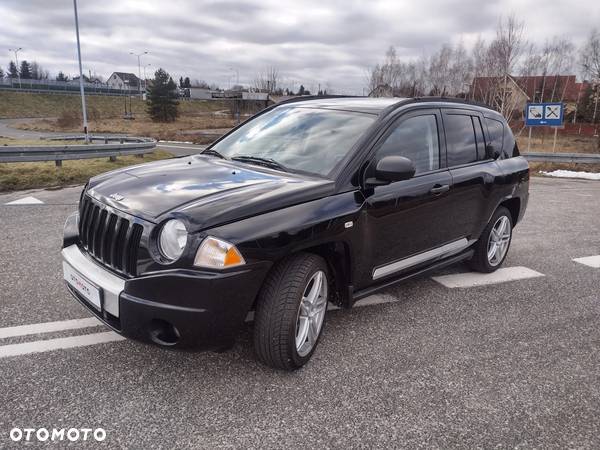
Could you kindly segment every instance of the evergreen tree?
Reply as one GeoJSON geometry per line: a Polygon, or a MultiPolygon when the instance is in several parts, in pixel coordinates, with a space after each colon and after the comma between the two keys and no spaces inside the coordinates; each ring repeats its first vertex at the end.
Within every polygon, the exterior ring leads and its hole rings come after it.
{"type": "Polygon", "coordinates": [[[183,81],[184,86],[182,87],[187,88],[191,88],[191,82],[189,77],[185,77],[184,82],[183,81]]]}
{"type": "Polygon", "coordinates": [[[19,76],[16,64],[12,61],[10,61],[8,70],[8,74],[9,78],[15,78],[15,80],[19,76]]]}
{"type": "Polygon", "coordinates": [[[0,66],[0,79],[4,78],[4,72],[0,66]]]}
{"type": "Polygon", "coordinates": [[[69,77],[65,75],[62,71],[59,71],[59,72],[56,78],[56,81],[61,81],[65,82],[68,81],[69,77]]]}
{"type": "Polygon", "coordinates": [[[297,95],[301,96],[304,95],[305,95],[305,89],[303,85],[300,85],[299,91],[298,91],[297,95]]]}
{"type": "Polygon", "coordinates": [[[179,85],[180,88],[184,88],[185,86],[184,87],[184,82],[183,77],[180,76],[179,85]]]}
{"type": "Polygon", "coordinates": [[[147,111],[153,121],[162,122],[167,122],[174,121],[178,115],[178,107],[179,103],[177,100],[178,96],[176,84],[167,72],[161,68],[155,72],[154,78],[148,88],[147,101],[147,111]]]}
{"type": "Polygon", "coordinates": [[[23,60],[21,63],[20,67],[20,71],[21,79],[31,79],[32,77],[31,71],[31,67],[27,60],[23,60]]]}

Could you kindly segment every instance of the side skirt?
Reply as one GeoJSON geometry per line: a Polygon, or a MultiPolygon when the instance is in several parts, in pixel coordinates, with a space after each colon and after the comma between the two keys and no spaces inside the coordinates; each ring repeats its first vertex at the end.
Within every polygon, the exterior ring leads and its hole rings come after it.
{"type": "Polygon", "coordinates": [[[461,253],[439,261],[410,273],[402,274],[398,277],[387,280],[379,284],[354,292],[351,301],[351,307],[356,301],[373,294],[383,289],[394,285],[401,282],[415,277],[424,275],[429,273],[454,264],[472,257],[474,253],[474,249],[469,249],[461,253]]]}

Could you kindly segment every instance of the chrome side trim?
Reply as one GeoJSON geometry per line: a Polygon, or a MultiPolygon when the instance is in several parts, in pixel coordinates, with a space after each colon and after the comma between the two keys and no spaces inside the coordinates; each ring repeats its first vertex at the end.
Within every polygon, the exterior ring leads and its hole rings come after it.
{"type": "Polygon", "coordinates": [[[388,264],[374,269],[372,277],[375,280],[410,267],[438,257],[448,256],[454,253],[457,253],[466,248],[471,244],[466,238],[463,238],[434,249],[388,264]]]}
{"type": "Polygon", "coordinates": [[[64,261],[82,275],[93,283],[102,288],[104,301],[104,309],[115,317],[119,317],[119,295],[124,290],[125,284],[125,280],[117,276],[95,263],[82,252],[76,244],[74,244],[63,249],[61,253],[64,261]]]}

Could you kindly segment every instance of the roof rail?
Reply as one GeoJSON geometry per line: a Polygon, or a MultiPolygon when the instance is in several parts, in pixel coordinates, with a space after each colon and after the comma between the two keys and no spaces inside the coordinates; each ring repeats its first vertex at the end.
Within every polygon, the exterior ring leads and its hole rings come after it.
{"type": "Polygon", "coordinates": [[[342,95],[338,95],[333,94],[329,95],[311,95],[299,96],[284,100],[276,104],[278,105],[294,103],[311,100],[327,99],[340,98],[367,98],[362,96],[342,95]]]}
{"type": "Polygon", "coordinates": [[[455,97],[437,96],[423,96],[421,97],[415,97],[408,100],[415,102],[443,102],[452,103],[463,104],[481,107],[492,110],[496,111],[494,108],[482,102],[455,97]]]}

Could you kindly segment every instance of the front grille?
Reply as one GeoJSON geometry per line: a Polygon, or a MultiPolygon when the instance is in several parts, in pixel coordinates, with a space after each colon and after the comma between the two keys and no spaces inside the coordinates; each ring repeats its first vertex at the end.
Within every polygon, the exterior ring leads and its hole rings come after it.
{"type": "Polygon", "coordinates": [[[80,207],[79,234],[81,243],[88,253],[105,265],[120,273],[129,276],[137,276],[137,267],[138,251],[144,227],[138,223],[134,223],[127,218],[116,214],[96,204],[88,197],[84,195],[80,207]]]}

